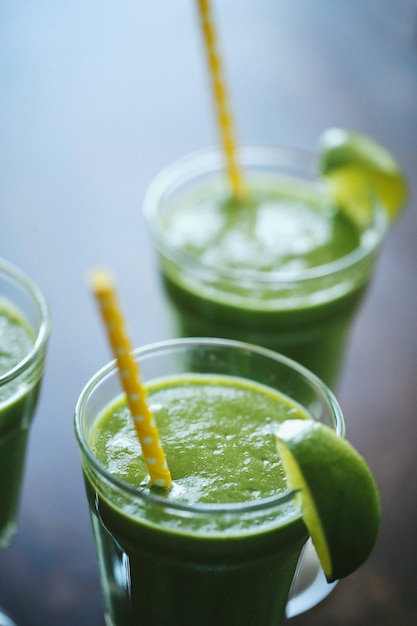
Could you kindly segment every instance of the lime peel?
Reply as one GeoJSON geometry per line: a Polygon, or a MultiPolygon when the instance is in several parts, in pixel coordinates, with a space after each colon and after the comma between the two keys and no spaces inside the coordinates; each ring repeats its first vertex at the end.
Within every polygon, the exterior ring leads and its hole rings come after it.
{"type": "Polygon", "coordinates": [[[310,534],[325,575],[329,582],[345,577],[357,569],[368,557],[374,548],[380,525],[381,512],[378,492],[372,473],[364,460],[349,442],[340,437],[330,428],[313,420],[294,420],[285,421],[276,431],[277,445],[287,477],[289,487],[298,491],[304,521],[310,534]]]}
{"type": "Polygon", "coordinates": [[[391,153],[383,146],[375,140],[367,135],[340,128],[329,128],[320,136],[318,150],[318,167],[319,175],[326,181],[335,200],[351,214],[359,213],[358,219],[363,221],[365,213],[369,214],[373,205],[376,201],[382,204],[390,221],[395,220],[402,211],[406,204],[409,196],[409,187],[406,177],[399,164],[391,153]]]}

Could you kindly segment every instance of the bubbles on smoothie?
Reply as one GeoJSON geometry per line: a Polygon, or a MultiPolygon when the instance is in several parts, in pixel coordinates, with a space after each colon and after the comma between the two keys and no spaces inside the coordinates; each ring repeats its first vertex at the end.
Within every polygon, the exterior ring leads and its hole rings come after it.
{"type": "Polygon", "coordinates": [[[312,191],[307,195],[291,188],[272,187],[265,190],[252,189],[250,201],[236,203],[212,194],[208,197],[201,196],[189,199],[187,203],[173,209],[165,219],[165,226],[173,246],[189,254],[206,266],[219,269],[225,269],[265,271],[299,270],[324,264],[345,255],[358,245],[357,232],[352,233],[352,240],[346,236],[347,222],[337,207],[312,191]]]}
{"type": "Polygon", "coordinates": [[[138,475],[138,460],[142,455],[139,441],[134,438],[129,428],[127,432],[123,430],[115,434],[112,438],[107,441],[106,448],[108,462],[107,466],[110,472],[122,478],[127,476],[131,479],[133,476],[138,475]]]}
{"type": "MultiPolygon", "coordinates": [[[[199,374],[169,379],[148,388],[149,406],[156,420],[174,484],[169,493],[170,497],[185,502],[220,503],[249,501],[282,493],[287,487],[276,445],[274,433],[278,424],[292,415],[300,417],[300,409],[291,404],[288,399],[263,386],[253,385],[244,379],[199,374]]],[[[92,451],[111,472],[135,486],[146,490],[151,488],[147,471],[130,413],[123,398],[102,416],[103,428],[99,422],[90,443],[92,451]]]]}

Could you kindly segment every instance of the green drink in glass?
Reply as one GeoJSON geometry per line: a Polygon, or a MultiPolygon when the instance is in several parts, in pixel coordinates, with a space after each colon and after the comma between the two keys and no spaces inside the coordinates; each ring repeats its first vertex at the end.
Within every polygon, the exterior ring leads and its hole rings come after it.
{"type": "Polygon", "coordinates": [[[158,255],[159,264],[174,322],[174,334],[178,336],[202,336],[225,337],[251,342],[278,351],[302,363],[333,388],[336,384],[350,326],[372,276],[380,245],[387,230],[387,213],[376,199],[366,220],[354,218],[337,204],[326,186],[315,176],[313,155],[302,151],[261,147],[247,147],[240,150],[240,162],[247,178],[248,194],[242,199],[231,199],[222,154],[215,149],[193,154],[173,164],[158,175],[151,184],[146,195],[144,209],[158,255]]]}
{"type": "MultiPolygon", "coordinates": [[[[0,504],[0,549],[6,548],[11,542],[16,532],[19,501],[29,432],[38,399],[51,324],[49,310],[43,295],[31,279],[18,269],[4,260],[0,260],[0,504]]],[[[13,626],[12,620],[0,611],[0,626],[13,626]]]]}
{"type": "Polygon", "coordinates": [[[18,269],[4,261],[0,260],[0,501],[0,547],[4,548],[9,544],[16,530],[16,519],[28,436],[39,393],[50,330],[50,317],[48,308],[43,295],[32,281],[18,269]]]}
{"type": "Polygon", "coordinates": [[[295,495],[288,489],[274,438],[274,430],[283,420],[313,418],[329,425],[341,436],[344,432],[343,418],[337,402],[321,381],[297,364],[268,350],[232,341],[208,339],[185,339],[165,342],[134,351],[148,395],[148,403],[157,423],[173,480],[173,487],[166,492],[151,487],[130,415],[120,391],[117,368],[114,361],[100,371],[85,387],[77,404],[75,423],[97,552],[105,604],[106,623],[110,626],[177,626],[210,626],[214,623],[230,626],[275,626],[282,620],[300,552],[308,536],[295,495]]]}

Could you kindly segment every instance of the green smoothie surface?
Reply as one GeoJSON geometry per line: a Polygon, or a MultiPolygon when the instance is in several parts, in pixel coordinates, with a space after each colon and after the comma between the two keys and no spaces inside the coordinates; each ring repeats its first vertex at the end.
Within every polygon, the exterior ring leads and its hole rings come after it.
{"type": "MultiPolygon", "coordinates": [[[[246,502],[277,495],[286,491],[286,482],[275,442],[274,430],[277,424],[287,419],[310,417],[299,405],[269,388],[235,377],[200,375],[185,375],[181,377],[164,379],[148,386],[148,399],[158,427],[174,485],[166,495],[187,503],[223,503],[246,502]]],[[[137,487],[150,488],[148,475],[131,417],[123,396],[118,399],[99,416],[91,434],[90,447],[96,457],[112,474],[137,487]]]]}
{"type": "Polygon", "coordinates": [[[167,210],[162,219],[162,229],[173,247],[186,253],[205,266],[223,270],[248,270],[262,272],[287,271],[302,271],[330,263],[347,255],[360,245],[360,233],[358,228],[331,199],[312,185],[297,183],[265,181],[263,185],[259,183],[251,188],[246,199],[234,200],[227,197],[226,192],[205,187],[186,195],[167,210]]]}
{"type": "MultiPolygon", "coordinates": [[[[13,310],[4,308],[0,304],[0,377],[11,370],[29,353],[33,346],[34,342],[33,336],[25,322],[13,310]]],[[[0,386],[0,402],[10,395],[10,384],[0,386]]]]}

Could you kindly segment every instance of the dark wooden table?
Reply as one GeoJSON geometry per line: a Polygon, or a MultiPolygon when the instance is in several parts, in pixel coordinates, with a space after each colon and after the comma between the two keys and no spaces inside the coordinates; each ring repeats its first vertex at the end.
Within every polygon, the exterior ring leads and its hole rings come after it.
{"type": "MultiPolygon", "coordinates": [[[[19,534],[11,547],[0,554],[0,603],[8,608],[22,626],[104,626],[95,557],[72,422],[75,402],[84,383],[110,356],[83,276],[91,266],[102,262],[114,267],[135,345],[170,336],[151,244],[140,208],[149,179],[165,164],[189,151],[218,142],[194,1],[152,0],[112,2],[2,0],[0,10],[0,254],[29,272],[45,291],[52,310],[54,324],[41,402],[32,430],[21,509],[19,534]]],[[[217,1],[214,5],[239,138],[244,142],[287,144],[314,149],[320,132],[332,125],[354,128],[374,136],[395,153],[414,184],[417,167],[417,11],[415,1],[269,0],[217,1]]],[[[408,210],[388,236],[370,292],[353,328],[339,395],[346,417],[348,436],[370,462],[380,487],[383,509],[382,531],[374,554],[358,572],[339,584],[327,600],[308,613],[292,620],[292,625],[411,626],[417,624],[417,375],[417,217],[412,197],[408,210]]]]}

